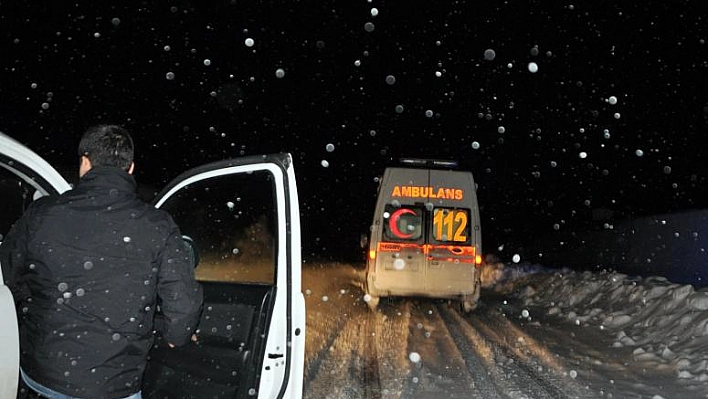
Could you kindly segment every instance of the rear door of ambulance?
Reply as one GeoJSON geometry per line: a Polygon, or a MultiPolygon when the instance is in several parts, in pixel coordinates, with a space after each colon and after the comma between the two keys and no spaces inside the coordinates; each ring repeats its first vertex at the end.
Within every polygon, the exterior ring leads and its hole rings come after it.
{"type": "Polygon", "coordinates": [[[428,198],[420,197],[420,187],[428,187],[428,171],[423,169],[399,168],[392,167],[385,170],[379,199],[380,205],[377,216],[381,221],[379,240],[376,253],[376,279],[375,288],[382,293],[389,292],[394,295],[413,295],[425,293],[425,257],[424,250],[426,230],[425,225],[425,204],[428,198]]]}
{"type": "MultiPolygon", "coordinates": [[[[21,216],[28,205],[39,196],[61,193],[71,188],[64,178],[44,160],[35,153],[17,141],[0,132],[0,203],[2,207],[0,214],[0,246],[4,237],[9,231],[12,225],[21,216]]],[[[4,277],[0,271],[0,346],[2,350],[0,357],[0,398],[12,398],[16,397],[19,378],[19,334],[14,301],[9,289],[4,284],[4,277]]]]}
{"type": "Polygon", "coordinates": [[[429,178],[431,190],[428,200],[432,207],[429,215],[428,252],[426,259],[426,290],[432,294],[446,295],[469,294],[475,290],[476,278],[475,262],[481,251],[481,240],[478,205],[472,173],[447,170],[430,170],[429,178]]]}

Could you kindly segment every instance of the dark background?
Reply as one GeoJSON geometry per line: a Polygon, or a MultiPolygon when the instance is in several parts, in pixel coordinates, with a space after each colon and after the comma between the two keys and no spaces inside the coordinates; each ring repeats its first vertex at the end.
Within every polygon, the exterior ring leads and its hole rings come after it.
{"type": "Polygon", "coordinates": [[[625,218],[706,207],[708,100],[708,20],[699,2],[679,1],[588,2],[522,1],[421,2],[349,0],[345,1],[208,1],[134,2],[129,7],[100,2],[0,2],[0,130],[25,143],[63,171],[73,175],[77,163],[76,146],[81,133],[93,123],[119,123],[131,129],[137,144],[137,178],[152,193],[189,167],[224,158],[274,152],[293,153],[301,200],[305,255],[345,260],[364,259],[358,238],[369,230],[376,194],[376,177],[401,157],[453,159],[476,176],[481,207],[484,251],[508,258],[517,253],[528,258],[544,251],[537,237],[575,235],[581,231],[602,229],[625,218]],[[527,68],[531,61],[539,67],[535,74],[527,68]],[[494,50],[495,57],[485,59],[485,50],[494,50]]]}

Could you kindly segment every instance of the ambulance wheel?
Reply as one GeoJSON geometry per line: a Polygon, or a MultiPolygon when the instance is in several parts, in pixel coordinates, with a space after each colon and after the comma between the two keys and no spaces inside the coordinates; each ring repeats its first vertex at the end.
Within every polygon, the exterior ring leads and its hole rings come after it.
{"type": "Polygon", "coordinates": [[[478,305],[478,302],[480,297],[480,293],[481,281],[477,280],[474,293],[470,295],[463,295],[461,299],[461,309],[464,313],[468,313],[476,309],[478,305]]]}
{"type": "Polygon", "coordinates": [[[465,296],[461,301],[461,310],[465,313],[469,313],[476,309],[478,304],[477,301],[471,301],[467,299],[466,300],[467,296],[465,296]]]}
{"type": "Polygon", "coordinates": [[[376,311],[380,300],[380,297],[367,294],[366,298],[369,300],[366,302],[371,311],[376,311]]]}

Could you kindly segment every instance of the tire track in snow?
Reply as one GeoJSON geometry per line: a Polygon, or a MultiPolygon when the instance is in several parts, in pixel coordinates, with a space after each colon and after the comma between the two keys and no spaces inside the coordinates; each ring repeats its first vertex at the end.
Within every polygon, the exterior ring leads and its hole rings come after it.
{"type": "Polygon", "coordinates": [[[400,399],[403,385],[410,374],[406,350],[407,345],[409,312],[400,306],[384,301],[377,312],[371,312],[363,299],[363,294],[358,289],[352,290],[356,270],[324,268],[308,268],[306,284],[310,289],[306,298],[308,307],[307,321],[308,329],[308,345],[306,349],[306,364],[303,395],[305,399],[337,398],[400,399]],[[324,279],[321,270],[338,270],[340,274],[328,274],[329,278],[324,279]]]}
{"type": "Polygon", "coordinates": [[[309,361],[311,366],[307,371],[304,398],[309,399],[334,398],[341,399],[400,399],[405,382],[410,376],[410,367],[405,360],[407,359],[406,350],[409,319],[409,312],[400,308],[383,305],[379,312],[373,313],[363,304],[345,315],[340,315],[343,322],[341,327],[328,336],[328,341],[309,361]]]}
{"type": "Polygon", "coordinates": [[[379,359],[377,347],[378,339],[375,333],[375,314],[365,318],[365,322],[363,326],[359,326],[362,330],[358,336],[359,344],[362,348],[362,363],[363,369],[361,373],[363,377],[364,398],[369,399],[381,399],[381,384],[379,372],[379,359]]]}
{"type": "Polygon", "coordinates": [[[509,391],[508,384],[504,381],[506,377],[496,366],[493,361],[495,357],[492,346],[489,342],[481,338],[478,332],[470,327],[460,323],[461,316],[448,308],[439,305],[437,308],[450,333],[452,338],[465,360],[468,371],[477,383],[478,389],[484,398],[501,398],[506,397],[504,393],[509,391]]]}
{"type": "Polygon", "coordinates": [[[317,379],[320,374],[320,370],[323,364],[323,360],[327,358],[331,350],[341,331],[345,328],[347,323],[345,319],[340,318],[338,323],[331,327],[327,336],[322,345],[320,350],[313,356],[308,356],[306,361],[305,377],[303,383],[304,391],[306,397],[311,397],[306,394],[311,391],[311,384],[317,379]]]}
{"type": "Polygon", "coordinates": [[[480,387],[481,381],[469,373],[463,355],[452,338],[450,332],[434,304],[426,301],[422,304],[413,305],[410,309],[411,316],[409,327],[410,336],[408,346],[408,351],[412,365],[411,378],[408,379],[403,391],[403,398],[428,399],[450,398],[481,399],[491,398],[480,387]]]}
{"type": "Polygon", "coordinates": [[[480,308],[476,315],[465,317],[456,312],[450,313],[451,324],[458,326],[465,331],[471,342],[482,340],[494,351],[494,363],[498,366],[499,374],[507,376],[504,380],[499,380],[502,385],[507,384],[511,393],[511,398],[542,398],[557,399],[590,397],[590,392],[568,377],[568,369],[546,346],[532,338],[503,316],[488,308],[480,308]]]}
{"type": "Polygon", "coordinates": [[[379,312],[375,313],[375,338],[378,359],[382,399],[401,399],[405,384],[411,379],[411,370],[407,352],[409,336],[410,310],[410,302],[406,301],[396,306],[385,304],[379,306],[379,312]]]}
{"type": "MultiPolygon", "coordinates": [[[[326,344],[314,357],[311,361],[312,366],[308,371],[304,388],[304,397],[314,399],[326,398],[348,399],[369,398],[365,395],[372,393],[361,382],[366,379],[363,374],[364,364],[368,361],[365,357],[362,335],[366,335],[369,324],[366,320],[366,313],[358,312],[349,316],[340,329],[333,332],[334,336],[330,343],[326,344]]],[[[375,383],[373,380],[368,383],[375,383]]]]}

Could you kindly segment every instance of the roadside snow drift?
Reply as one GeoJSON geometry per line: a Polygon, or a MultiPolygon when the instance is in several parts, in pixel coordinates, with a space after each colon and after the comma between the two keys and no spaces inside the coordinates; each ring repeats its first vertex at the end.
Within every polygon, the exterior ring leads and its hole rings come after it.
{"type": "Polygon", "coordinates": [[[605,330],[614,335],[614,347],[633,347],[634,361],[645,362],[647,367],[667,367],[675,371],[678,378],[699,381],[708,381],[708,288],[696,289],[692,286],[673,283],[662,277],[640,278],[614,272],[595,273],[566,270],[551,270],[532,265],[516,265],[512,266],[492,265],[485,271],[483,285],[488,289],[502,293],[516,293],[523,302],[524,306],[542,308],[549,315],[566,319],[568,323],[605,330]]]}

